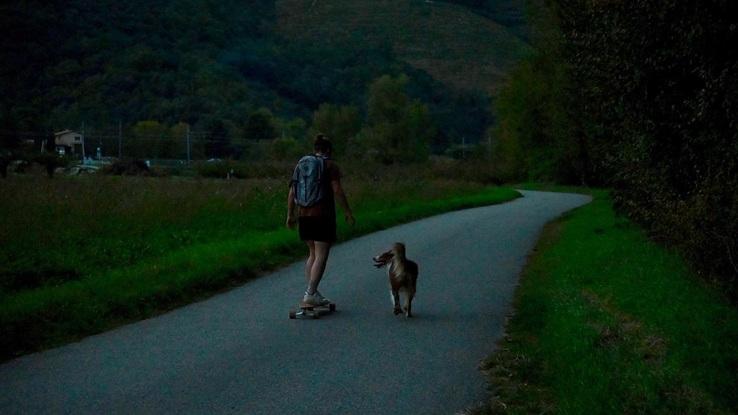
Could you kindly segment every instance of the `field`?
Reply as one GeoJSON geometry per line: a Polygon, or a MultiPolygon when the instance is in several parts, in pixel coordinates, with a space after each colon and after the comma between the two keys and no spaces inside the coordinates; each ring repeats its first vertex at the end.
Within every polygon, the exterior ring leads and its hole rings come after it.
{"type": "MultiPolygon", "coordinates": [[[[295,233],[284,228],[287,182],[281,179],[219,180],[215,179],[119,177],[99,176],[49,179],[35,176],[14,176],[0,182],[0,192],[5,195],[0,202],[0,349],[2,358],[61,343],[111,327],[119,323],[148,316],[241,282],[300,257],[304,250],[295,233]]],[[[339,238],[344,239],[414,219],[454,209],[500,202],[517,197],[517,192],[503,188],[492,188],[468,181],[432,179],[418,175],[415,180],[390,172],[384,175],[346,176],[345,188],[357,219],[356,227],[349,228],[339,219],[339,238]]]]}
{"type": "Polygon", "coordinates": [[[523,275],[515,299],[515,311],[508,323],[506,338],[484,364],[494,394],[488,405],[471,413],[733,413],[738,406],[738,315],[721,293],[703,284],[686,266],[678,256],[649,241],[641,230],[626,219],[615,215],[607,191],[594,191],[595,200],[547,227],[523,275]]]}

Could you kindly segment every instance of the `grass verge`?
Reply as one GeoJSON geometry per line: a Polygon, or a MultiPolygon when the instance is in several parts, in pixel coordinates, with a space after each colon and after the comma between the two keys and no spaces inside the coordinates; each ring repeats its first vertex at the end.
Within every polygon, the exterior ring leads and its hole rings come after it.
{"type": "MultiPolygon", "coordinates": [[[[280,226],[285,210],[283,199],[286,193],[281,186],[271,191],[262,191],[242,196],[243,203],[206,209],[211,203],[209,198],[203,198],[202,208],[191,209],[192,222],[185,221],[176,226],[175,240],[189,228],[207,234],[175,249],[171,242],[154,255],[142,255],[129,265],[122,261],[118,266],[90,270],[83,268],[82,277],[59,284],[42,285],[23,290],[0,293],[0,359],[5,360],[21,354],[57,345],[108,329],[120,324],[150,316],[201,298],[297,259],[304,254],[304,247],[295,233],[280,226]],[[247,217],[261,218],[261,222],[249,228],[250,219],[244,222],[227,222],[216,227],[211,217],[227,214],[242,205],[247,217]],[[240,233],[223,235],[218,229],[232,227],[235,223],[243,223],[240,233]],[[204,226],[196,225],[203,209],[209,214],[204,226]],[[272,228],[264,228],[264,222],[273,223],[272,228]],[[269,202],[262,207],[255,199],[269,202]],[[247,210],[248,204],[256,204],[255,209],[247,210]]],[[[377,184],[362,185],[354,183],[356,197],[354,209],[358,224],[351,229],[339,221],[339,238],[343,240],[412,220],[457,209],[499,203],[519,197],[518,192],[505,188],[462,187],[457,183],[413,184],[415,190],[388,184],[381,189],[398,192],[397,197],[384,198],[376,197],[377,184]]],[[[181,196],[171,197],[164,193],[156,195],[152,187],[148,194],[141,196],[141,204],[152,218],[162,217],[181,196]],[[151,204],[160,207],[152,211],[151,204]]],[[[128,226],[123,217],[133,226],[138,218],[130,212],[141,212],[137,207],[122,212],[114,222],[116,228],[128,226]]],[[[61,203],[44,202],[48,209],[66,209],[69,204],[64,197],[53,197],[61,203]]],[[[126,235],[132,241],[149,239],[144,235],[126,235]]],[[[136,186],[160,186],[157,182],[135,182],[136,186]]],[[[101,218],[96,227],[103,229],[111,222],[101,218]]],[[[195,182],[192,189],[200,189],[208,183],[195,182]]],[[[151,231],[151,237],[163,234],[160,229],[151,231]]],[[[76,230],[74,223],[70,222],[66,228],[76,230]]],[[[172,183],[164,182],[161,186],[172,187],[172,183]]],[[[183,182],[176,182],[181,187],[188,185],[183,182]]],[[[99,187],[99,183],[92,182],[93,187],[99,187]]],[[[109,193],[104,199],[115,197],[109,193]]],[[[109,240],[113,233],[104,235],[109,240]]]]}
{"type": "Polygon", "coordinates": [[[697,279],[678,256],[649,241],[642,231],[624,218],[615,215],[608,194],[603,191],[593,191],[594,201],[548,225],[523,274],[514,302],[515,313],[507,321],[507,335],[482,365],[491,385],[492,397],[486,406],[469,411],[475,414],[506,413],[734,413],[738,407],[738,314],[723,296],[697,279]]]}

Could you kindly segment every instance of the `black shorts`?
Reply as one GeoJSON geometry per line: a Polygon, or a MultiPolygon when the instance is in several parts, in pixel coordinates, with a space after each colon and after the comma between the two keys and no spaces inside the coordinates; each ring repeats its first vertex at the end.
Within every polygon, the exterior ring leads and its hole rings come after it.
{"type": "Polygon", "coordinates": [[[300,239],[304,241],[313,241],[328,242],[332,243],[336,241],[336,222],[335,217],[325,216],[303,216],[298,218],[298,226],[300,239]]]}

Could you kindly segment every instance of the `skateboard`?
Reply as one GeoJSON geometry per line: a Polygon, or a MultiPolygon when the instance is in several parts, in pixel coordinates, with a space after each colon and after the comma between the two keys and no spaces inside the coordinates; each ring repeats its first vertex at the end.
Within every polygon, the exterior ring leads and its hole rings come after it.
{"type": "Polygon", "coordinates": [[[330,314],[336,310],[336,303],[330,303],[324,306],[319,306],[301,303],[297,307],[297,309],[291,309],[289,313],[289,319],[318,319],[321,315],[330,314]]]}

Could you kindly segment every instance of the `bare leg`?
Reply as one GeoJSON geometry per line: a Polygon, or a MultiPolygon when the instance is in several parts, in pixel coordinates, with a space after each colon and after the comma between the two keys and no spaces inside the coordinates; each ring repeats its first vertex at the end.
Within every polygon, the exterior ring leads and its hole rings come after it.
{"type": "Polygon", "coordinates": [[[318,288],[318,286],[323,276],[326,266],[331,246],[331,243],[328,242],[314,241],[314,260],[310,272],[310,279],[308,285],[308,293],[314,293],[318,288]]]}
{"type": "Polygon", "coordinates": [[[309,248],[309,255],[306,261],[304,272],[305,276],[306,284],[309,284],[310,280],[310,275],[315,259],[315,245],[314,241],[306,241],[309,248]]]}

